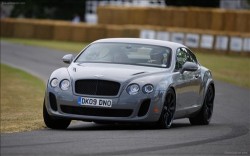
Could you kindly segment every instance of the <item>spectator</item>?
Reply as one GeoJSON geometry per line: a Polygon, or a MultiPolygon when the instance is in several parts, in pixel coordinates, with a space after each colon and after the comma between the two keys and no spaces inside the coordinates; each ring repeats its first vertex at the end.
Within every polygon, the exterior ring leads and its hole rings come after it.
{"type": "Polygon", "coordinates": [[[80,21],[80,16],[77,14],[76,13],[73,19],[72,18],[72,23],[79,23],[80,21]]]}

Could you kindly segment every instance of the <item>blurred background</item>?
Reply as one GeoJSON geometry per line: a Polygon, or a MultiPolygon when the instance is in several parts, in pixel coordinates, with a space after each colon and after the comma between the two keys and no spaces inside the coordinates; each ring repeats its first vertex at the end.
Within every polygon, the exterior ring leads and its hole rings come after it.
{"type": "MultiPolygon", "coordinates": [[[[43,99],[45,86],[44,83],[53,70],[62,66],[59,59],[66,53],[72,53],[75,55],[91,42],[97,39],[115,37],[126,37],[156,39],[181,43],[189,47],[196,55],[201,64],[207,67],[212,71],[219,93],[217,97],[226,97],[224,102],[218,102],[218,104],[224,104],[228,105],[228,101],[237,106],[226,109],[219,109],[225,111],[224,114],[238,116],[226,110],[231,109],[233,113],[242,110],[237,108],[245,109],[244,105],[239,106],[239,104],[249,104],[250,73],[250,0],[98,0],[17,0],[2,0],[1,5],[0,33],[1,39],[1,132],[13,132],[34,129],[39,129],[43,127],[41,108],[43,99]],[[19,70],[3,65],[6,64],[23,69],[28,72],[33,71],[42,81],[34,77],[28,75],[19,70]],[[242,91],[237,93],[238,89],[227,84],[221,83],[219,81],[227,82],[243,88],[242,91]],[[239,99],[247,99],[241,103],[239,99]]],[[[243,114],[241,118],[246,118],[249,116],[243,114]]]]}
{"type": "Polygon", "coordinates": [[[3,1],[1,4],[1,18],[7,17],[24,18],[56,19],[71,20],[75,15],[79,16],[81,20],[90,23],[97,23],[98,16],[97,15],[97,10],[98,6],[105,6],[110,5],[122,7],[120,6],[154,7],[179,6],[184,6],[207,7],[214,8],[237,9],[250,9],[250,0],[201,0],[203,1],[197,0],[188,1],[186,0],[73,0],[75,1],[69,0],[55,0],[51,1],[47,0],[37,0],[32,2],[32,0],[26,0],[22,1],[18,0],[19,1],[3,1]]]}
{"type": "Polygon", "coordinates": [[[1,1],[1,37],[27,38],[44,39],[64,41],[83,42],[91,42],[100,38],[117,37],[135,37],[164,40],[168,40],[184,44],[194,50],[210,51],[225,54],[250,55],[250,0],[194,0],[190,1],[184,0],[86,0],[56,0],[52,1],[46,0],[38,0],[34,1],[28,0],[17,0],[13,1],[1,1]]]}

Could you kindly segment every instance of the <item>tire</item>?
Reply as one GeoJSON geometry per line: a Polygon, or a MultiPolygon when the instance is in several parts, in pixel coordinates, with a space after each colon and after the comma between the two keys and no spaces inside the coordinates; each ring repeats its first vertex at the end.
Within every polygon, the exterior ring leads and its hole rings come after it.
{"type": "Polygon", "coordinates": [[[48,114],[45,104],[44,102],[43,107],[43,117],[45,125],[49,128],[54,129],[66,129],[69,125],[71,121],[72,120],[66,119],[58,119],[54,118],[48,114]]]}
{"type": "Polygon", "coordinates": [[[208,125],[210,122],[212,116],[214,103],[214,96],[215,96],[213,87],[210,85],[208,88],[204,101],[203,105],[200,111],[196,116],[189,118],[190,123],[193,125],[208,125]]]}
{"type": "Polygon", "coordinates": [[[166,96],[166,97],[163,107],[162,112],[160,118],[158,122],[158,125],[161,127],[159,128],[169,129],[171,127],[174,117],[176,106],[176,98],[174,90],[171,88],[167,91],[166,96]]]}

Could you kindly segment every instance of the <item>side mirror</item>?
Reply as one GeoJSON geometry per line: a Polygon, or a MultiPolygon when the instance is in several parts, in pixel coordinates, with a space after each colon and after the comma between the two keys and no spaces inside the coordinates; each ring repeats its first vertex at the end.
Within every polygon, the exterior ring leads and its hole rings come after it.
{"type": "Polygon", "coordinates": [[[198,70],[198,65],[192,62],[185,62],[187,63],[183,63],[185,64],[183,65],[181,70],[180,73],[182,74],[186,71],[194,71],[198,70]]]}
{"type": "Polygon", "coordinates": [[[68,54],[64,56],[63,57],[62,59],[64,63],[69,64],[73,61],[74,57],[72,54],[68,54]]]}

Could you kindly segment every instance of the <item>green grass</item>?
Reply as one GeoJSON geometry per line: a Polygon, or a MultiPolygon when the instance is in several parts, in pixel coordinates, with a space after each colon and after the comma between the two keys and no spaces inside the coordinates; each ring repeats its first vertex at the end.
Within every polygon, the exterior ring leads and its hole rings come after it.
{"type": "Polygon", "coordinates": [[[202,65],[208,68],[212,71],[213,76],[215,79],[223,81],[240,86],[247,88],[250,88],[250,59],[249,57],[237,56],[229,56],[214,54],[200,53],[196,54],[196,55],[198,59],[202,65]]]}
{"type": "Polygon", "coordinates": [[[43,101],[45,86],[43,82],[39,79],[27,73],[17,69],[1,64],[1,129],[1,133],[7,133],[24,131],[28,131],[36,129],[40,129],[44,127],[42,115],[42,111],[43,101]]]}
{"type": "MultiPolygon", "coordinates": [[[[204,53],[196,53],[197,57],[201,64],[208,68],[212,70],[212,73],[215,79],[231,83],[240,86],[248,88],[250,88],[250,61],[249,57],[237,56],[231,56],[214,54],[204,53]]],[[[6,41],[27,45],[39,46],[44,47],[61,50],[73,53],[77,53],[87,45],[86,43],[67,42],[55,41],[28,39],[5,38],[4,38],[3,40],[6,41]]]]}
{"type": "Polygon", "coordinates": [[[45,40],[33,39],[29,39],[11,38],[1,38],[1,40],[10,42],[15,43],[26,45],[36,46],[49,48],[53,49],[60,50],[67,52],[74,53],[79,53],[87,44],[88,43],[74,42],[61,41],[49,40],[45,40]]]}

